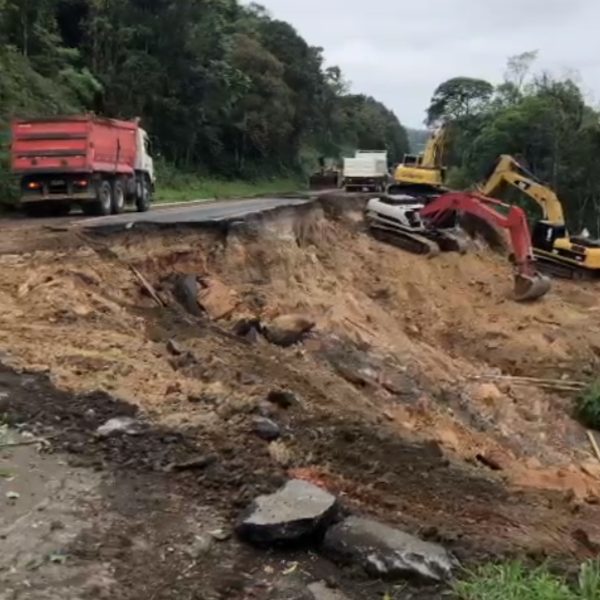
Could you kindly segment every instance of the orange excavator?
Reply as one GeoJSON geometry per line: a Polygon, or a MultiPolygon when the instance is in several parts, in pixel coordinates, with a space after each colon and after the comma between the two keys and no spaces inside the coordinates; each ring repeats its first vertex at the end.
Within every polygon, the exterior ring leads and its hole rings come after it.
{"type": "Polygon", "coordinates": [[[519,207],[507,204],[475,192],[450,192],[440,196],[426,205],[415,205],[415,199],[410,196],[387,196],[370,200],[366,207],[365,217],[370,230],[376,238],[417,254],[434,255],[445,249],[454,249],[447,242],[447,237],[444,227],[450,216],[459,213],[471,215],[497,228],[506,229],[509,233],[512,246],[511,262],[514,268],[514,299],[521,302],[535,300],[545,295],[551,288],[550,280],[538,272],[532,246],[531,237],[525,212],[519,207]]]}

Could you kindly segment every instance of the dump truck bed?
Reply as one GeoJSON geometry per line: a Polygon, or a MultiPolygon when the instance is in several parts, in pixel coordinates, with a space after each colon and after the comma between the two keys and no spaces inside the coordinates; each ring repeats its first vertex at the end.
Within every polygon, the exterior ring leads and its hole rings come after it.
{"type": "Polygon", "coordinates": [[[90,115],[28,120],[17,120],[12,123],[12,138],[11,153],[12,171],[19,174],[60,172],[133,174],[135,166],[137,122],[101,118],[90,115]]]}

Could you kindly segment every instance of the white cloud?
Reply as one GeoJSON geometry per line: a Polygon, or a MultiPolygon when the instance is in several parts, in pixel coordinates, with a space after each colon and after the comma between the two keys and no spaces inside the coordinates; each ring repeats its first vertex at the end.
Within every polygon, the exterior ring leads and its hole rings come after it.
{"type": "Polygon", "coordinates": [[[496,82],[502,79],[507,57],[529,50],[539,50],[538,70],[546,69],[558,74],[579,72],[582,88],[600,98],[600,37],[596,31],[600,16],[600,2],[596,0],[506,0],[499,2],[484,0],[421,0],[411,3],[385,0],[261,0],[273,17],[289,21],[311,44],[323,47],[327,63],[339,65],[353,85],[353,91],[371,95],[384,102],[409,126],[420,126],[434,88],[444,80],[457,75],[480,77],[496,82]]]}

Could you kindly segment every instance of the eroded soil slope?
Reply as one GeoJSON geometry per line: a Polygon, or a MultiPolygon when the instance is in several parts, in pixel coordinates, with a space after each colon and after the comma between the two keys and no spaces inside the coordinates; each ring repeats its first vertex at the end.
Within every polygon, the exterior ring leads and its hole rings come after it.
{"type": "MultiPolygon", "coordinates": [[[[600,474],[583,429],[570,418],[572,396],[493,377],[503,374],[586,381],[597,372],[600,348],[597,285],[559,282],[542,302],[523,306],[510,301],[511,275],[506,259],[475,245],[467,256],[445,254],[430,261],[378,243],[363,233],[359,213],[340,209],[339,203],[321,202],[309,207],[283,210],[241,223],[206,230],[133,232],[107,238],[75,238],[54,248],[45,240],[44,250],[0,255],[0,348],[15,367],[47,372],[57,387],[79,393],[102,390],[135,406],[157,426],[174,432],[219,458],[199,479],[185,480],[185,487],[229,523],[257,491],[272,489],[290,473],[318,482],[339,494],[347,506],[445,542],[466,561],[497,553],[545,555],[581,560],[591,553],[580,532],[600,537],[600,474]],[[243,317],[265,321],[289,313],[302,313],[314,319],[318,326],[302,344],[287,348],[276,348],[259,335],[241,338],[231,331],[243,317]],[[177,301],[173,291],[178,275],[198,276],[204,313],[192,316],[177,301]],[[252,418],[266,411],[284,427],[283,440],[268,444],[251,433],[252,418]],[[275,388],[292,391],[300,401],[288,409],[265,406],[266,395],[275,388]],[[141,280],[149,281],[164,306],[149,295],[141,280]],[[175,340],[179,352],[168,351],[169,340],[175,340]]],[[[179,456],[169,448],[142,465],[160,471],[179,456]]],[[[22,405],[23,415],[35,419],[34,411],[22,405]]]]}

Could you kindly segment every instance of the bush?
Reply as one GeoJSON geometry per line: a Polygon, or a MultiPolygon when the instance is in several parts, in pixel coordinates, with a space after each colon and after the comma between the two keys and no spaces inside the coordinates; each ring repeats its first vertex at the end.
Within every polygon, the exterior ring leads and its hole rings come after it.
{"type": "Polygon", "coordinates": [[[578,419],[586,426],[592,429],[600,430],[600,380],[596,380],[578,397],[576,410],[578,419]]]}

